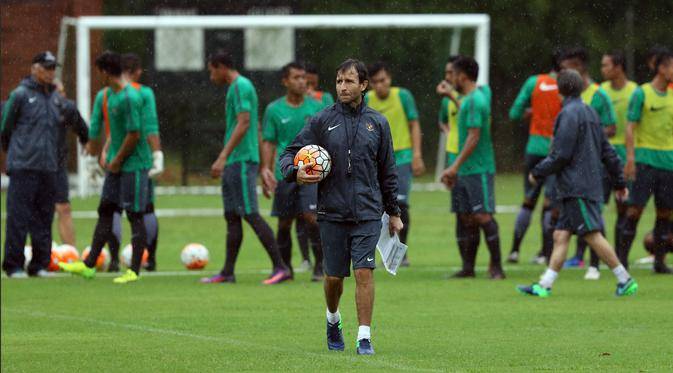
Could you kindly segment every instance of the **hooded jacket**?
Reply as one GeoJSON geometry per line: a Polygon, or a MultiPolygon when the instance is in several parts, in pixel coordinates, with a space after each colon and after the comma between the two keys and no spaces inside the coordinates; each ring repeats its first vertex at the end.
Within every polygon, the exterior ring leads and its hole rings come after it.
{"type": "Polygon", "coordinates": [[[556,174],[556,185],[559,199],[581,198],[599,202],[603,200],[602,177],[603,165],[614,181],[613,185],[616,190],[626,187],[620,159],[612,146],[607,140],[603,131],[599,117],[595,110],[583,103],[580,98],[566,98],[563,103],[563,107],[555,121],[551,153],[530,172],[538,181],[552,174],[556,174]]]}
{"type": "Polygon", "coordinates": [[[331,158],[331,170],[327,177],[318,184],[318,220],[355,222],[381,219],[383,212],[397,216],[400,212],[397,200],[398,184],[390,126],[384,116],[363,104],[354,109],[348,105],[337,103],[326,108],[313,117],[281,155],[279,159],[282,173],[287,182],[296,182],[297,169],[294,165],[294,157],[301,148],[307,145],[318,145],[326,149],[331,158]]]}
{"type": "Polygon", "coordinates": [[[65,101],[61,95],[57,93],[53,85],[45,86],[41,85],[31,76],[21,81],[20,85],[12,92],[4,107],[0,127],[0,134],[3,148],[7,153],[7,170],[8,174],[16,170],[25,170],[55,172],[58,166],[58,145],[59,127],[61,127],[61,108],[65,101]]]}

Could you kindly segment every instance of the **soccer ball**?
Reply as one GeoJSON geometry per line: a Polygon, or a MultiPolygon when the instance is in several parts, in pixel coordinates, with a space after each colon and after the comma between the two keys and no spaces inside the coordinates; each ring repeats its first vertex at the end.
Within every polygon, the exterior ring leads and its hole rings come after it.
{"type": "MultiPolygon", "coordinates": [[[[107,248],[103,248],[100,254],[97,259],[96,264],[96,268],[99,270],[104,270],[109,265],[110,259],[111,257],[108,249],[107,248]]],[[[82,257],[81,255],[82,260],[85,260],[89,255],[91,249],[89,245],[82,253],[82,257]]]]}
{"type": "Polygon", "coordinates": [[[77,250],[74,246],[68,244],[64,244],[57,247],[56,250],[59,253],[61,262],[72,263],[79,260],[80,258],[79,252],[77,250]]]}
{"type": "Polygon", "coordinates": [[[315,163],[315,165],[307,170],[307,174],[312,175],[317,173],[320,177],[320,181],[327,177],[331,169],[331,158],[328,152],[322,147],[318,145],[307,145],[300,149],[295,156],[294,161],[294,165],[300,167],[309,163],[315,163]]]}
{"type": "MultiPolygon", "coordinates": [[[[133,251],[132,246],[130,243],[123,248],[120,259],[123,265],[129,268],[131,267],[132,255],[133,251]]],[[[147,250],[145,249],[142,256],[141,262],[141,266],[144,267],[147,263],[148,258],[149,254],[147,250]]]]}
{"type": "Polygon", "coordinates": [[[190,243],[184,247],[181,253],[180,257],[183,264],[187,269],[192,270],[199,270],[204,268],[208,264],[209,260],[209,253],[206,247],[200,244],[194,243],[190,243]]]}

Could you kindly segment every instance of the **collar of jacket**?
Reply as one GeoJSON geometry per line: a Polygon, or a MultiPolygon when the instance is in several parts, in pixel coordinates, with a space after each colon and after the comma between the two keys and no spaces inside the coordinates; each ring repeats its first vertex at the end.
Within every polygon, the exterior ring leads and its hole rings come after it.
{"type": "Polygon", "coordinates": [[[22,80],[21,84],[26,87],[35,90],[43,92],[50,93],[54,91],[55,89],[55,85],[51,84],[46,85],[46,86],[39,83],[38,83],[32,75],[29,75],[22,80]]]}
{"type": "Polygon", "coordinates": [[[573,103],[581,102],[581,98],[579,97],[566,97],[563,101],[562,105],[565,106],[566,106],[573,103]]]}
{"type": "Polygon", "coordinates": [[[337,106],[338,109],[340,113],[353,115],[353,116],[364,111],[366,107],[366,105],[364,101],[364,96],[360,104],[357,108],[352,108],[349,104],[345,104],[340,102],[337,106]]]}

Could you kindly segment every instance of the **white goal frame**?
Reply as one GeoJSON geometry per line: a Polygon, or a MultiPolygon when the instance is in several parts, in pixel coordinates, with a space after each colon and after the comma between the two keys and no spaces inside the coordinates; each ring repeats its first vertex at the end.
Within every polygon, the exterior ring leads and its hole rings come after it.
{"type": "MultiPolygon", "coordinates": [[[[91,106],[91,80],[90,37],[91,30],[116,29],[137,29],[154,30],[162,28],[238,29],[255,28],[259,29],[280,28],[307,29],[380,28],[453,28],[454,32],[451,39],[451,53],[457,53],[460,40],[460,29],[465,28],[475,29],[475,58],[481,67],[477,84],[484,85],[489,83],[490,17],[486,14],[377,14],[375,15],[211,15],[111,16],[86,16],[75,18],[66,18],[62,20],[58,51],[58,59],[63,64],[68,26],[74,26],[76,30],[76,95],[78,108],[85,121],[89,123],[91,106]]],[[[85,196],[89,194],[87,177],[83,158],[78,156],[78,196],[85,196]]],[[[443,165],[445,137],[441,134],[438,152],[438,169],[443,165]]]]}

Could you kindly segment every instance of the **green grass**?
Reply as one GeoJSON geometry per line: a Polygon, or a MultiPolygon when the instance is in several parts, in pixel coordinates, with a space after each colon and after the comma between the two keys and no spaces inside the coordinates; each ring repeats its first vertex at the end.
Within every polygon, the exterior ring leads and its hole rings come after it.
{"type": "MultiPolygon", "coordinates": [[[[669,371],[673,368],[671,353],[673,282],[670,277],[657,277],[644,268],[632,271],[642,287],[636,297],[620,299],[613,296],[615,279],[603,265],[601,281],[584,282],[582,270],[563,271],[550,299],[535,299],[516,294],[513,287],[536,280],[543,267],[527,264],[506,267],[508,279],[500,282],[487,281],[482,267],[476,280],[446,280],[459,262],[454,236],[455,218],[448,213],[448,192],[425,192],[412,194],[411,268],[402,269],[396,277],[377,269],[373,340],[377,355],[366,358],[356,357],[354,349],[357,326],[354,305],[354,280],[348,278],[341,307],[347,348],[344,353],[328,353],[325,348],[324,309],[321,285],[309,282],[308,274],[299,274],[295,281],[270,288],[260,285],[271,264],[251,231],[246,227],[243,248],[237,265],[237,285],[200,285],[197,274],[180,276],[144,276],[140,282],[125,286],[112,285],[111,278],[102,276],[91,281],[75,278],[13,280],[2,278],[2,311],[1,356],[2,371],[199,371],[352,371],[356,369],[383,371],[407,370],[460,371],[530,371],[534,370],[669,371]]],[[[178,252],[188,242],[201,242],[210,249],[211,261],[205,273],[217,271],[223,262],[225,229],[223,218],[161,218],[159,271],[182,271],[178,252]]],[[[218,196],[161,196],[157,203],[160,208],[214,208],[222,206],[218,196]]],[[[519,204],[521,197],[520,176],[500,176],[497,181],[497,204],[519,204]]],[[[525,263],[541,245],[538,212],[522,248],[525,263]]],[[[515,214],[497,214],[504,253],[509,251],[515,214]]],[[[654,221],[651,206],[642,220],[631,258],[643,257],[642,237],[654,221]]],[[[94,219],[77,219],[78,248],[86,246],[92,234],[94,219]]],[[[94,210],[96,199],[73,200],[75,210],[94,210]]],[[[614,222],[614,206],[605,209],[610,239],[614,222]]],[[[478,256],[483,268],[489,257],[483,245],[478,256]]],[[[262,198],[261,207],[268,210],[270,203],[262,198]]],[[[130,235],[125,226],[125,243],[130,235]]]]}

